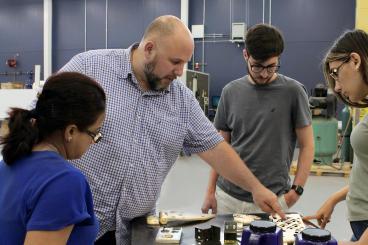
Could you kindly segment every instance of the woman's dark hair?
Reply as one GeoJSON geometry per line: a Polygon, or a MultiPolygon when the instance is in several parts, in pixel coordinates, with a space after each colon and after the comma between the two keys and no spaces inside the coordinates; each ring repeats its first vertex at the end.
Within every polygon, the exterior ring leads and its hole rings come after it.
{"type": "Polygon", "coordinates": [[[323,61],[323,71],[325,79],[328,82],[329,86],[340,99],[345,103],[351,106],[361,108],[368,107],[368,99],[366,98],[358,103],[353,102],[340,93],[338,93],[334,90],[335,86],[335,81],[330,75],[330,70],[329,63],[335,61],[341,60],[342,61],[346,60],[352,52],[358,53],[361,59],[361,65],[359,71],[361,72],[363,80],[368,85],[368,34],[361,30],[351,30],[345,32],[335,41],[333,45],[327,53],[323,61]]]}
{"type": "Polygon", "coordinates": [[[106,101],[106,96],[103,89],[98,83],[88,76],[75,72],[63,72],[50,76],[47,80],[43,88],[42,93],[38,96],[38,100],[35,109],[31,110],[26,110],[18,108],[12,108],[9,114],[9,132],[0,143],[4,145],[2,152],[5,163],[10,165],[18,159],[31,153],[33,146],[46,138],[58,130],[64,130],[69,124],[74,124],[82,131],[87,129],[90,125],[94,124],[98,117],[105,111],[106,101]]]}
{"type": "Polygon", "coordinates": [[[284,41],[281,32],[275,27],[270,25],[264,24],[258,24],[253,26],[247,31],[245,44],[246,44],[245,48],[249,55],[253,58],[258,61],[264,61],[270,58],[281,55],[284,49],[284,41]]]}

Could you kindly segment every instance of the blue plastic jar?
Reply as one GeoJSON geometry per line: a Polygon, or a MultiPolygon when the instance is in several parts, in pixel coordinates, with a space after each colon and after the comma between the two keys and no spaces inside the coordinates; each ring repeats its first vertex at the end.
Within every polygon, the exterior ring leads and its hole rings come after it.
{"type": "Polygon", "coordinates": [[[251,223],[249,228],[244,229],[242,234],[241,245],[283,245],[283,234],[281,229],[277,227],[275,223],[270,221],[260,220],[258,220],[251,223]]]}
{"type": "Polygon", "coordinates": [[[336,245],[338,244],[336,240],[332,237],[330,232],[326,230],[315,228],[307,228],[297,235],[296,238],[295,245],[336,245]]]}

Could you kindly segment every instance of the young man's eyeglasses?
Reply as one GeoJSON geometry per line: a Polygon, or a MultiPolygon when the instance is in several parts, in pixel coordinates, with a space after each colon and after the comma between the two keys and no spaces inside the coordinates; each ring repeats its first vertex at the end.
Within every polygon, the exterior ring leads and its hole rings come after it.
{"type": "Polygon", "coordinates": [[[274,65],[264,66],[260,64],[253,64],[255,65],[250,64],[251,71],[255,73],[261,73],[265,68],[267,72],[267,73],[271,74],[277,72],[279,70],[280,66],[281,65],[274,65]]]}
{"type": "Polygon", "coordinates": [[[85,130],[86,133],[91,137],[94,142],[94,143],[98,143],[102,138],[103,137],[101,133],[100,131],[99,133],[99,131],[95,133],[96,132],[92,132],[88,130],[85,130]]]}
{"type": "Polygon", "coordinates": [[[337,67],[330,70],[330,74],[329,74],[335,81],[338,80],[339,70],[340,68],[350,60],[350,56],[349,56],[343,60],[342,59],[342,63],[337,67]]]}

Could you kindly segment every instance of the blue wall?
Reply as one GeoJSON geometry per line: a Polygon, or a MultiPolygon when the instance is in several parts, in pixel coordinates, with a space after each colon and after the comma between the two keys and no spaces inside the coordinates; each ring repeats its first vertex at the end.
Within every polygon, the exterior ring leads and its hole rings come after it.
{"type": "MultiPolygon", "coordinates": [[[[271,23],[276,26],[283,32],[286,44],[284,53],[281,58],[281,68],[280,72],[296,79],[305,84],[309,91],[318,83],[324,82],[321,66],[321,60],[331,44],[344,30],[355,28],[355,1],[347,0],[273,0],[271,6],[271,23]]],[[[203,6],[205,1],[205,34],[217,33],[229,36],[231,32],[230,19],[234,22],[244,22],[251,26],[257,23],[261,23],[263,18],[263,1],[257,0],[235,0],[231,1],[215,0],[190,0],[190,24],[203,24],[203,6]]],[[[204,46],[205,52],[204,71],[211,74],[211,95],[220,95],[223,87],[230,81],[246,74],[246,65],[242,56],[243,45],[239,47],[234,43],[219,41],[221,42],[205,42],[204,46]]],[[[202,42],[197,40],[194,58],[195,62],[202,62],[202,42]]],[[[265,22],[269,23],[269,0],[265,0],[265,22]]],[[[215,39],[208,37],[205,41],[212,41],[215,39]]]]}
{"type": "MultiPolygon", "coordinates": [[[[34,64],[43,64],[43,37],[42,33],[43,23],[43,0],[0,0],[0,73],[9,72],[28,72],[34,69],[34,64]],[[9,68],[6,64],[6,60],[17,55],[18,64],[16,68],[9,68]]],[[[26,81],[27,77],[25,76],[0,76],[0,82],[5,81],[26,81]]]]}
{"type": "Polygon", "coordinates": [[[53,21],[53,38],[54,51],[53,64],[53,71],[57,71],[74,55],[85,50],[104,48],[126,48],[135,42],[139,42],[146,26],[155,18],[161,15],[170,14],[180,16],[180,0],[107,0],[107,24],[106,21],[106,1],[102,0],[87,0],[86,5],[84,0],[63,0],[61,1],[54,1],[53,10],[54,14],[53,21]],[[86,20],[86,45],[85,42],[85,18],[86,20]],[[106,26],[107,28],[107,38],[106,35],[106,26]]]}
{"type": "MultiPolygon", "coordinates": [[[[172,14],[180,17],[180,0],[108,0],[107,21],[107,39],[106,35],[106,0],[88,0],[85,7],[85,0],[53,0],[53,71],[57,71],[61,67],[74,55],[85,50],[101,48],[124,48],[139,41],[147,24],[156,17],[163,14],[172,14]],[[85,18],[86,22],[86,44],[85,41],[85,18]]],[[[354,28],[355,18],[355,1],[349,0],[272,0],[271,23],[280,28],[285,37],[286,48],[281,60],[281,73],[295,78],[306,85],[309,90],[317,83],[324,81],[321,70],[321,59],[333,41],[346,29],[354,28]]],[[[245,63],[242,56],[242,47],[228,41],[231,30],[231,22],[246,22],[249,26],[262,22],[263,14],[263,0],[189,0],[189,25],[203,23],[203,8],[205,3],[205,12],[204,21],[206,34],[224,34],[223,38],[206,38],[204,45],[204,71],[211,74],[211,84],[210,95],[220,95],[223,87],[232,80],[244,75],[246,71],[245,63]]],[[[43,64],[42,48],[43,44],[43,0],[0,0],[0,72],[15,70],[5,66],[5,60],[19,53],[17,71],[28,71],[33,69],[34,64],[43,64]]],[[[202,42],[197,39],[194,57],[195,62],[202,63],[202,42]]],[[[265,22],[269,21],[269,0],[265,0],[265,22]]],[[[10,80],[1,75],[0,81],[10,80]]],[[[189,68],[193,67],[191,62],[189,68]]]]}

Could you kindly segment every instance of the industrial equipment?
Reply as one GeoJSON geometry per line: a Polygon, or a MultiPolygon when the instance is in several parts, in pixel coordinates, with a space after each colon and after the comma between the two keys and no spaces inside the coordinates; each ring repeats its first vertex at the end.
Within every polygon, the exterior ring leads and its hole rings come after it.
{"type": "Polygon", "coordinates": [[[309,99],[310,107],[312,114],[312,124],[314,136],[315,150],[315,162],[323,164],[331,164],[333,161],[333,157],[337,150],[338,126],[338,122],[335,117],[336,113],[336,108],[337,100],[334,94],[328,92],[328,90],[326,86],[322,84],[318,84],[313,90],[312,95],[309,99]]]}
{"type": "Polygon", "coordinates": [[[207,117],[208,117],[209,105],[209,74],[192,70],[187,70],[186,73],[186,84],[188,88],[192,90],[202,109],[207,117]]]}

